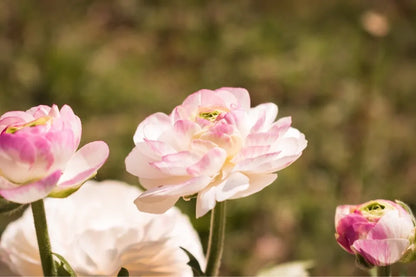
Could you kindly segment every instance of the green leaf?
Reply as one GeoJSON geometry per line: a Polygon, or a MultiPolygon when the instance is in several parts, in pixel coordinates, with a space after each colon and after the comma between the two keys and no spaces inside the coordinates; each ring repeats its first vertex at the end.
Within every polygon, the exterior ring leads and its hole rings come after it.
{"type": "Polygon", "coordinates": [[[117,275],[118,277],[125,276],[129,276],[129,271],[125,268],[122,267],[118,273],[117,275]]]}
{"type": "Polygon", "coordinates": [[[60,255],[56,253],[51,253],[59,260],[57,261],[55,260],[57,271],[58,276],[69,276],[73,277],[77,275],[70,265],[63,256],[60,255]]]}
{"type": "Polygon", "coordinates": [[[182,247],[180,247],[187,255],[188,256],[190,260],[187,264],[192,268],[193,274],[195,276],[206,276],[202,270],[200,266],[198,261],[197,260],[193,255],[193,254],[189,252],[189,251],[182,247]]]}
{"type": "Polygon", "coordinates": [[[9,201],[3,198],[0,198],[0,213],[13,213],[17,212],[26,207],[27,207],[27,204],[23,204],[12,202],[9,201]]]}

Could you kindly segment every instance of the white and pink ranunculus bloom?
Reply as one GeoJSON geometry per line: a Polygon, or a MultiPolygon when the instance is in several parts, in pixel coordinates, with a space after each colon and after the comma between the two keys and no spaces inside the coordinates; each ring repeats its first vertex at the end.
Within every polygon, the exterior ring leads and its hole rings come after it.
{"type": "Polygon", "coordinates": [[[170,115],[155,113],[140,123],[134,136],[135,147],[126,158],[126,167],[128,172],[139,177],[140,182],[147,190],[136,199],[135,203],[142,212],[162,213],[174,205],[179,198],[197,197],[196,216],[200,217],[215,207],[216,202],[248,196],[263,189],[277,178],[276,172],[288,166],[300,157],[307,144],[304,135],[291,126],[291,117],[285,117],[275,121],[278,109],[274,103],[262,104],[254,108],[250,108],[250,98],[247,90],[240,88],[222,88],[215,90],[201,90],[188,96],[182,104],[176,107],[170,115]]]}
{"type": "MultiPolygon", "coordinates": [[[[157,215],[139,212],[133,202],[140,190],[121,182],[108,180],[103,182],[89,181],[75,193],[64,199],[57,199],[49,198],[45,199],[45,206],[52,251],[61,255],[67,260],[78,276],[116,276],[122,266],[128,270],[131,276],[193,276],[191,268],[187,265],[189,258],[180,247],[184,248],[193,254],[203,269],[205,265],[205,260],[198,235],[192,226],[188,218],[176,208],[172,208],[162,215],[157,215]]],[[[36,276],[43,275],[38,249],[33,221],[33,217],[29,208],[19,219],[9,224],[2,235],[0,243],[0,258],[14,273],[25,276],[36,276]]]]}
{"type": "Polygon", "coordinates": [[[394,202],[387,200],[374,200],[358,205],[346,205],[338,206],[336,210],[335,220],[336,232],[336,239],[339,245],[348,252],[352,254],[359,255],[370,265],[379,266],[384,266],[393,264],[399,261],[403,261],[413,251],[415,235],[415,219],[408,208],[405,209],[405,204],[398,201],[394,202]]]}
{"type": "Polygon", "coordinates": [[[58,197],[62,197],[76,190],[87,180],[95,175],[97,171],[107,159],[109,152],[108,146],[103,141],[96,141],[87,144],[77,151],[80,142],[81,132],[81,121],[66,104],[59,110],[56,105],[50,106],[40,105],[25,111],[13,111],[3,114],[0,118],[0,195],[10,201],[20,203],[29,203],[43,198],[49,195],[58,197]]]}

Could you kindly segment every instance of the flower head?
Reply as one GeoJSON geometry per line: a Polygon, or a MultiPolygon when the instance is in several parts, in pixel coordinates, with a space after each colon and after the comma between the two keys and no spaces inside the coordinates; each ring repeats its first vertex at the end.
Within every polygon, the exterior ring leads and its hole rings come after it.
{"type": "Polygon", "coordinates": [[[140,123],[134,136],[135,147],[126,158],[126,167],[128,172],[139,177],[139,181],[147,190],[134,201],[140,210],[155,213],[162,213],[174,205],[180,197],[197,196],[197,218],[215,207],[217,201],[245,197],[263,189],[277,178],[276,172],[288,166],[300,156],[307,143],[303,134],[291,127],[291,118],[287,117],[274,121],[277,115],[277,106],[272,103],[262,104],[254,108],[250,108],[250,98],[247,90],[240,88],[222,88],[215,90],[200,90],[187,97],[181,105],[176,107],[170,115],[155,113],[140,123]]]}
{"type": "Polygon", "coordinates": [[[76,152],[80,142],[81,132],[81,121],[66,104],[59,110],[56,105],[50,106],[39,105],[26,111],[13,111],[3,114],[0,118],[0,195],[8,200],[19,203],[29,203],[45,197],[49,195],[59,197],[63,197],[79,188],[85,181],[95,175],[97,170],[102,166],[109,154],[108,146],[102,141],[92,142],[84,146],[76,152]]]}
{"type": "MultiPolygon", "coordinates": [[[[199,238],[186,216],[181,213],[177,208],[172,208],[163,215],[154,215],[139,212],[132,202],[140,190],[121,182],[113,181],[96,182],[89,181],[79,191],[64,199],[45,198],[45,205],[52,248],[52,251],[61,255],[66,259],[79,276],[90,276],[94,275],[109,276],[116,276],[121,267],[127,268],[131,276],[192,276],[192,270],[187,264],[189,259],[181,247],[185,248],[194,255],[203,267],[205,262],[199,238]]],[[[8,225],[2,236],[0,244],[0,256],[7,265],[18,274],[26,276],[42,275],[42,271],[31,210],[27,210],[21,218],[8,225]]]]}
{"type": "Polygon", "coordinates": [[[337,207],[335,216],[336,236],[337,241],[341,247],[351,254],[361,255],[369,265],[384,266],[392,264],[402,260],[407,253],[413,248],[413,242],[415,238],[415,219],[403,203],[397,201],[393,202],[388,200],[374,200],[358,205],[343,205],[337,207]]]}

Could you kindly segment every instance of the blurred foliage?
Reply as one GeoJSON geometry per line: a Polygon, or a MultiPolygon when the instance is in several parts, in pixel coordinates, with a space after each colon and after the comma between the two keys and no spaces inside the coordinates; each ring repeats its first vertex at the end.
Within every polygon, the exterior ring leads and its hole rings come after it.
{"type": "MultiPolygon", "coordinates": [[[[125,172],[124,159],[133,146],[132,137],[139,122],[152,113],[160,111],[168,113],[189,94],[201,88],[215,89],[224,86],[238,86],[247,88],[251,94],[253,106],[263,102],[274,102],[280,106],[279,116],[292,115],[294,126],[306,134],[309,144],[302,157],[290,167],[280,172],[278,180],[262,191],[248,198],[230,201],[222,275],[252,275],[263,267],[294,260],[314,260],[313,275],[335,275],[368,274],[355,268],[354,259],[337,245],[334,238],[333,218],[336,205],[358,203],[377,198],[400,199],[416,209],[416,2],[410,0],[326,1],[289,0],[235,1],[129,1],[64,1],[42,0],[36,1],[2,0],[0,4],[0,114],[12,110],[25,110],[37,104],[69,104],[83,121],[83,143],[99,139],[108,142],[111,152],[108,161],[98,174],[97,179],[120,179],[137,186],[137,179],[125,172]]],[[[209,216],[193,221],[206,245],[209,216]]],[[[395,266],[396,273],[416,274],[416,266],[395,266]]],[[[181,200],[178,205],[193,218],[194,206],[181,200]]],[[[2,217],[3,227],[8,219],[2,217]]]]}

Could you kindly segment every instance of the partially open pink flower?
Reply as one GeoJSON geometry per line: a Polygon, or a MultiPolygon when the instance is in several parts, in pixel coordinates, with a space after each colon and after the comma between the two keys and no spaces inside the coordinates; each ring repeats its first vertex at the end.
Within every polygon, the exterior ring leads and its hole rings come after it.
{"type": "Polygon", "coordinates": [[[359,255],[364,258],[369,265],[384,266],[395,263],[403,259],[412,249],[415,236],[415,220],[411,212],[404,208],[406,205],[399,202],[394,202],[387,200],[374,200],[358,205],[343,205],[337,207],[335,216],[336,236],[338,244],[349,253],[359,255]]]}
{"type": "Polygon", "coordinates": [[[81,121],[66,104],[59,110],[56,105],[50,106],[40,105],[25,111],[13,111],[3,114],[0,118],[0,195],[8,200],[19,203],[29,203],[43,198],[49,195],[59,197],[65,196],[79,188],[84,182],[96,174],[97,170],[103,165],[109,154],[108,146],[102,141],[91,142],[76,151],[80,142],[81,132],[81,121]]]}
{"type": "Polygon", "coordinates": [[[303,134],[291,127],[291,118],[287,117],[274,121],[277,115],[277,106],[272,103],[262,104],[254,108],[250,108],[250,98],[247,90],[240,88],[222,88],[215,90],[200,90],[187,97],[181,105],[176,107],[170,115],[159,113],[151,115],[139,124],[134,137],[135,147],[126,159],[126,167],[128,172],[139,177],[140,182],[147,190],[137,198],[135,202],[139,209],[146,212],[162,213],[174,205],[180,197],[197,196],[196,216],[200,217],[215,207],[216,202],[248,196],[263,189],[277,178],[276,172],[288,166],[300,156],[307,143],[303,134]]]}

